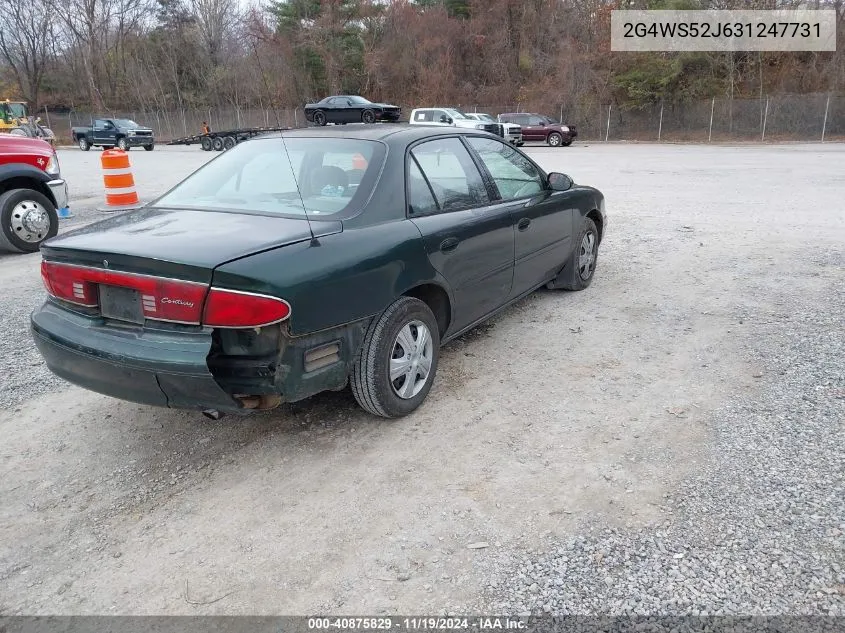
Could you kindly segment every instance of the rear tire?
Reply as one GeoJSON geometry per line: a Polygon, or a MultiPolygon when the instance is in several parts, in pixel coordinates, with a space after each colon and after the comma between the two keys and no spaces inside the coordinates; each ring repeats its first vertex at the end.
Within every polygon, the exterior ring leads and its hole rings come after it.
{"type": "Polygon", "coordinates": [[[213,147],[213,142],[210,136],[203,136],[200,142],[202,150],[207,151],[212,151],[213,147]]]}
{"type": "Polygon", "coordinates": [[[585,217],[580,231],[577,236],[573,250],[569,260],[557,278],[547,284],[548,289],[563,289],[573,291],[577,291],[585,289],[591,284],[596,268],[599,243],[599,237],[596,225],[591,218],[585,217]]]}
{"type": "Polygon", "coordinates": [[[0,195],[0,249],[16,252],[31,253],[39,250],[41,243],[57,234],[59,221],[56,209],[51,200],[41,193],[32,189],[12,189],[0,195]]]}
{"type": "Polygon", "coordinates": [[[234,147],[237,143],[236,139],[231,136],[226,136],[223,140],[223,145],[225,150],[228,150],[234,147]]]}
{"type": "Polygon", "coordinates": [[[376,119],[375,113],[371,110],[367,109],[362,112],[362,122],[366,124],[371,124],[375,123],[376,119]]]}
{"type": "Polygon", "coordinates": [[[87,139],[83,137],[78,139],[78,144],[79,148],[83,151],[89,151],[91,147],[91,146],[87,139]]]}
{"type": "Polygon", "coordinates": [[[213,138],[212,142],[212,146],[215,151],[221,151],[224,149],[224,145],[223,138],[218,136],[218,137],[213,138]]]}
{"type": "Polygon", "coordinates": [[[325,113],[319,110],[313,114],[313,121],[315,125],[320,126],[325,126],[327,123],[327,119],[325,113]]]}
{"type": "Polygon", "coordinates": [[[393,303],[370,325],[353,366],[350,378],[351,387],[356,400],[362,408],[374,415],[390,418],[405,416],[419,407],[428,395],[435,377],[439,358],[440,337],[437,322],[430,308],[419,299],[403,296],[393,303]],[[392,371],[395,377],[391,380],[392,371]]]}

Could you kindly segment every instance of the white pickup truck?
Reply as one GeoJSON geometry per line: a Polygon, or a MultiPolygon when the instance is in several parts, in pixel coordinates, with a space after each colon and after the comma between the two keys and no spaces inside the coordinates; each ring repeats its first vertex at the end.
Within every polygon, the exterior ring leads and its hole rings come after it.
{"type": "Polygon", "coordinates": [[[521,130],[519,125],[507,123],[500,123],[488,115],[475,113],[471,114],[465,113],[453,108],[418,108],[411,112],[409,123],[415,125],[447,126],[483,130],[499,135],[509,142],[518,145],[523,145],[521,130]]]}

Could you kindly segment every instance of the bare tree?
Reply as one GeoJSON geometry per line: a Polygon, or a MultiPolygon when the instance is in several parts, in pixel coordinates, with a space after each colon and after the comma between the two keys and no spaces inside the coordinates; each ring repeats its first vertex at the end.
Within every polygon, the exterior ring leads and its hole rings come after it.
{"type": "Polygon", "coordinates": [[[6,6],[0,14],[0,52],[13,73],[22,97],[35,109],[39,107],[41,90],[44,78],[53,50],[55,17],[47,0],[32,0],[28,3],[14,2],[6,6]]]}
{"type": "Polygon", "coordinates": [[[104,106],[103,88],[109,73],[106,61],[111,58],[110,54],[122,49],[126,37],[137,29],[152,13],[149,0],[51,0],[51,7],[67,30],[73,51],[81,56],[84,76],[79,78],[85,82],[90,102],[95,109],[102,110],[104,106]]]}
{"type": "Polygon", "coordinates": [[[232,29],[239,19],[239,6],[237,0],[190,0],[191,13],[195,20],[210,63],[215,68],[222,63],[222,54],[226,37],[230,34],[232,29]]]}

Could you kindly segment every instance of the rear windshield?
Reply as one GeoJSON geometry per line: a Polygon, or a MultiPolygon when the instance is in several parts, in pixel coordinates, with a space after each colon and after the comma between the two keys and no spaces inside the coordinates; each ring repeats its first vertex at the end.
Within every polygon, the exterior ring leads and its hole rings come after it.
{"type": "Polygon", "coordinates": [[[356,139],[317,137],[285,139],[284,143],[277,137],[244,142],[227,151],[190,176],[156,203],[160,207],[252,212],[290,217],[323,217],[327,219],[351,215],[359,211],[371,193],[384,156],[384,146],[378,142],[356,139]]]}

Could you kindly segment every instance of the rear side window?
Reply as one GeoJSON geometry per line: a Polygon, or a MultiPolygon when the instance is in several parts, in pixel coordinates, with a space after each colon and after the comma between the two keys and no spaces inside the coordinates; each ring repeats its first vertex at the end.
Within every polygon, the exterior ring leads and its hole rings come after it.
{"type": "Polygon", "coordinates": [[[188,178],[157,202],[157,206],[266,213],[287,216],[329,216],[358,212],[372,191],[384,157],[384,147],[379,142],[357,139],[311,137],[286,139],[284,145],[279,138],[258,139],[240,144],[224,153],[188,178]]]}
{"type": "Polygon", "coordinates": [[[415,160],[412,158],[409,159],[409,171],[408,192],[409,214],[413,216],[427,215],[438,211],[438,207],[430,188],[415,160]]]}
{"type": "Polygon", "coordinates": [[[411,153],[430,184],[434,195],[442,211],[448,211],[479,206],[489,203],[489,197],[480,173],[464,145],[456,138],[446,138],[424,142],[414,147],[411,153]]]}

